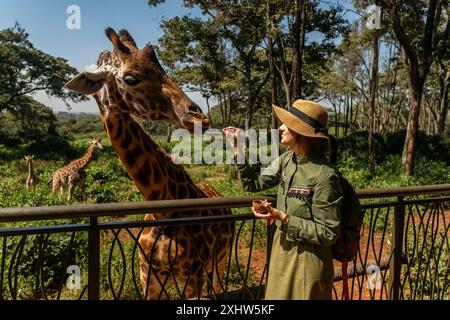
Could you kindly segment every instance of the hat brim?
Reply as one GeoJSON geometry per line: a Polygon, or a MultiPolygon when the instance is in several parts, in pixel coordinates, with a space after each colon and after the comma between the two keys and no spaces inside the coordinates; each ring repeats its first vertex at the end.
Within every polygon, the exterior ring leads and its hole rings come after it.
{"type": "Polygon", "coordinates": [[[309,125],[288,111],[282,108],[272,104],[273,111],[278,120],[288,127],[291,130],[299,134],[307,137],[316,138],[328,139],[328,136],[322,132],[316,133],[314,128],[309,125]]]}

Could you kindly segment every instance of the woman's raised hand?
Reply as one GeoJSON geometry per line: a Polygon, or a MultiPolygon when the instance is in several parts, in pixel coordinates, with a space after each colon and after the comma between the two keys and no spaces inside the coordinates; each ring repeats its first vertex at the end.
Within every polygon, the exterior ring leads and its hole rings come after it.
{"type": "Polygon", "coordinates": [[[238,147],[237,143],[238,135],[240,129],[235,127],[229,126],[222,129],[222,133],[226,136],[225,137],[229,139],[233,146],[234,155],[237,156],[238,152],[238,147]]]}

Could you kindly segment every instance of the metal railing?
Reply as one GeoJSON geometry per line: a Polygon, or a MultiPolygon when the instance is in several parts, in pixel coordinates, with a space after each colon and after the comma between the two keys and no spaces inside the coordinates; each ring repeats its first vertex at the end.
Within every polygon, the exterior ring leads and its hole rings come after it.
{"type": "MultiPolygon", "coordinates": [[[[0,299],[146,299],[149,291],[142,279],[140,260],[147,258],[150,266],[155,264],[152,251],[142,247],[149,230],[158,230],[157,239],[166,239],[168,233],[184,228],[193,232],[201,231],[198,226],[233,223],[236,230],[223,272],[219,276],[219,291],[205,273],[214,269],[200,255],[209,241],[217,242],[220,237],[195,242],[198,262],[202,280],[202,288],[196,298],[229,299],[263,299],[272,228],[249,213],[217,216],[192,216],[193,210],[202,212],[227,208],[248,208],[254,199],[268,198],[272,202],[277,201],[272,196],[239,197],[178,200],[27,208],[0,208],[0,299]],[[144,220],[135,214],[177,212],[179,217],[170,219],[144,220]]],[[[366,212],[359,254],[348,267],[351,299],[446,299],[450,290],[450,267],[449,220],[450,184],[404,188],[356,190],[366,212]]],[[[158,273],[159,299],[184,299],[188,284],[178,282],[175,273],[181,271],[172,266],[163,273],[158,273]]],[[[342,282],[340,264],[335,262],[334,299],[342,299],[342,282]]],[[[191,272],[186,279],[197,275],[191,265],[185,265],[191,272]]],[[[152,266],[146,272],[157,273],[152,266]]]]}

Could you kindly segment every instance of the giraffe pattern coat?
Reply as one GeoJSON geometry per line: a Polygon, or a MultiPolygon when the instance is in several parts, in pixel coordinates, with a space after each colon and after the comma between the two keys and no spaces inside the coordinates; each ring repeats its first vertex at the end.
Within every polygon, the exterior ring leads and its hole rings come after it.
{"type": "Polygon", "coordinates": [[[67,201],[69,202],[73,195],[74,187],[78,186],[81,190],[84,202],[86,202],[85,185],[86,174],[85,169],[88,165],[92,159],[94,152],[96,148],[103,150],[103,146],[100,139],[93,138],[89,143],[89,145],[84,155],[77,159],[72,161],[67,165],[58,169],[52,176],[50,182],[52,185],[52,191],[54,194],[59,187],[60,191],[60,197],[62,197],[66,188],[68,193],[67,201]]]}

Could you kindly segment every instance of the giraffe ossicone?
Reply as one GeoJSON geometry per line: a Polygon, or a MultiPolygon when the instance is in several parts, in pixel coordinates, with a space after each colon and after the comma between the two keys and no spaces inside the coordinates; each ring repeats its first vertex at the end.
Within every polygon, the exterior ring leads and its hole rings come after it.
{"type": "MultiPolygon", "coordinates": [[[[118,35],[112,28],[106,28],[106,34],[113,44],[113,50],[103,52],[99,55],[96,72],[83,72],[66,84],[68,88],[80,93],[93,95],[98,105],[104,127],[112,145],[124,167],[146,200],[161,200],[214,197],[222,196],[210,186],[205,184],[199,185],[194,184],[182,165],[175,164],[170,157],[131,116],[169,123],[193,133],[196,122],[200,123],[203,131],[209,128],[209,121],[201,110],[163,70],[152,46],[147,44],[143,49],[138,49],[134,40],[126,30],[121,30],[118,35]]],[[[224,288],[221,279],[229,257],[234,239],[235,225],[231,223],[221,223],[145,228],[138,234],[138,250],[140,265],[141,286],[146,299],[171,298],[166,287],[168,281],[174,283],[180,298],[190,298],[201,297],[205,277],[216,294],[224,288]]],[[[145,220],[166,219],[191,216],[231,215],[230,209],[201,211],[193,207],[191,212],[170,212],[146,214],[145,220]]]]}

